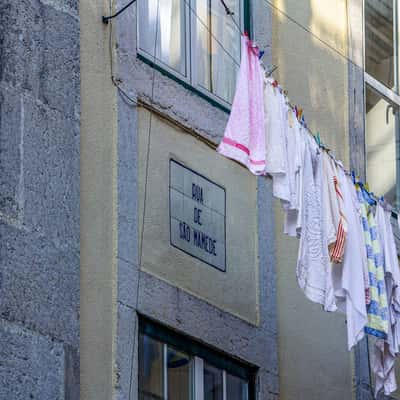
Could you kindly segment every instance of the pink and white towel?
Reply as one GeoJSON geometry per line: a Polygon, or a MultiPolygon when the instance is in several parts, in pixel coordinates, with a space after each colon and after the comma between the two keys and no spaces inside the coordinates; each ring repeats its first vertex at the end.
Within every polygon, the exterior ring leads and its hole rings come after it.
{"type": "Polygon", "coordinates": [[[242,36],[241,64],[234,98],[228,123],[225,130],[224,136],[217,150],[220,154],[244,164],[253,174],[258,175],[265,174],[265,139],[264,116],[263,87],[263,70],[260,64],[258,55],[259,51],[253,44],[247,36],[242,36]]]}

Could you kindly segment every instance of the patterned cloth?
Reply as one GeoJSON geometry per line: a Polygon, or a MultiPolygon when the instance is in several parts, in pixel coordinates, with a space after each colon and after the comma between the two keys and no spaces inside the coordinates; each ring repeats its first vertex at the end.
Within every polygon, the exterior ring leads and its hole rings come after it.
{"type": "Polygon", "coordinates": [[[348,228],[346,218],[343,211],[344,203],[341,186],[341,182],[338,181],[338,171],[335,163],[328,153],[324,152],[323,156],[324,166],[323,170],[324,178],[323,198],[326,216],[325,220],[326,224],[326,232],[327,236],[330,259],[333,263],[340,263],[342,262],[348,228]]]}
{"type": "Polygon", "coordinates": [[[348,228],[347,220],[343,211],[344,207],[344,201],[340,185],[336,174],[333,179],[335,190],[337,197],[338,202],[339,218],[339,224],[337,230],[337,234],[336,241],[333,246],[330,247],[329,252],[332,262],[338,263],[342,262],[348,228]]]}
{"type": "Polygon", "coordinates": [[[378,235],[376,221],[371,208],[365,200],[359,186],[357,184],[357,193],[359,201],[366,247],[368,264],[370,289],[369,287],[370,302],[367,308],[368,322],[365,328],[365,332],[379,338],[387,338],[389,324],[388,321],[388,305],[386,288],[384,270],[384,265],[381,247],[378,235]]]}
{"type": "Polygon", "coordinates": [[[337,310],[332,282],[332,270],[329,258],[327,237],[325,231],[325,219],[326,214],[322,200],[322,155],[312,136],[307,136],[305,149],[302,185],[303,204],[302,208],[301,223],[302,228],[300,239],[297,267],[296,271],[298,284],[308,299],[323,306],[325,311],[333,312],[337,310]]]}

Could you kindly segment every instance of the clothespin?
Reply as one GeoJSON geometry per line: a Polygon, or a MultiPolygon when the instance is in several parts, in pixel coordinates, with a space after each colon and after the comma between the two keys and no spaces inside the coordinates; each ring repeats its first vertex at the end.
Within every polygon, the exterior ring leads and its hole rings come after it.
{"type": "Polygon", "coordinates": [[[353,171],[351,171],[351,177],[354,185],[355,183],[356,185],[356,179],[355,172],[353,171]]]}
{"type": "Polygon", "coordinates": [[[366,183],[364,184],[360,182],[360,184],[359,182],[361,188],[364,199],[366,200],[369,205],[374,205],[376,204],[376,200],[374,199],[374,195],[369,190],[369,185],[366,183]]]}
{"type": "Polygon", "coordinates": [[[288,108],[287,116],[288,120],[288,121],[290,128],[292,128],[294,123],[294,114],[291,108],[288,108]]]}
{"type": "Polygon", "coordinates": [[[297,117],[299,121],[302,119],[303,114],[303,110],[302,108],[298,108],[298,113],[297,117]]]}
{"type": "Polygon", "coordinates": [[[259,54],[259,59],[262,59],[263,55],[264,57],[265,51],[263,50],[261,51],[260,49],[259,54]]]}
{"type": "Polygon", "coordinates": [[[315,140],[319,147],[321,147],[321,143],[320,134],[318,131],[316,135],[314,135],[315,140]]]}
{"type": "Polygon", "coordinates": [[[258,46],[255,41],[249,40],[248,45],[251,51],[259,58],[260,58],[259,56],[260,50],[258,46]]]}

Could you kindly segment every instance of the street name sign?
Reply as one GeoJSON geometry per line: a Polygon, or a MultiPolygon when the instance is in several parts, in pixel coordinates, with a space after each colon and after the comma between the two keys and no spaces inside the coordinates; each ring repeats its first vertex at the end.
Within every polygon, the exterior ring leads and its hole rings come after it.
{"type": "Polygon", "coordinates": [[[200,260],[222,271],[226,272],[226,193],[224,188],[198,173],[170,158],[170,180],[169,184],[170,218],[170,239],[171,245],[200,260]]]}

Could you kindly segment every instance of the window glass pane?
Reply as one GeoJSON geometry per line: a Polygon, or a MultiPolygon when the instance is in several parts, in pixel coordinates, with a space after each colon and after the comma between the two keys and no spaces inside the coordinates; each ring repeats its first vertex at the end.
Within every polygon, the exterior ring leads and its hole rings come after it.
{"type": "MultiPolygon", "coordinates": [[[[235,90],[236,78],[240,61],[240,33],[231,16],[227,16],[224,8],[220,0],[196,0],[196,5],[195,10],[197,15],[192,16],[193,28],[194,55],[193,64],[194,83],[211,92],[228,103],[232,103],[235,90]]],[[[241,26],[241,0],[224,0],[228,7],[234,12],[233,16],[237,25],[241,26]]]]}
{"type": "MultiPolygon", "coordinates": [[[[211,78],[212,92],[227,102],[232,103],[235,90],[236,77],[238,69],[236,63],[240,65],[240,33],[231,18],[233,17],[227,16],[224,8],[220,0],[211,0],[212,7],[211,10],[211,31],[218,41],[212,40],[211,55],[212,53],[211,78]]],[[[237,0],[226,0],[225,2],[229,8],[234,12],[233,18],[240,27],[240,2],[237,0]]]]}
{"type": "Polygon", "coordinates": [[[193,64],[193,69],[195,76],[194,78],[196,82],[206,90],[211,91],[211,36],[208,29],[210,25],[209,0],[196,0],[196,15],[192,17],[193,25],[195,28],[193,31],[194,36],[195,56],[196,61],[193,64]]]}
{"type": "Polygon", "coordinates": [[[393,17],[393,0],[365,0],[365,53],[366,71],[375,78],[391,89],[394,85],[394,68],[393,17]]]}
{"type": "Polygon", "coordinates": [[[157,33],[156,58],[167,66],[179,73],[186,76],[186,50],[184,0],[139,0],[138,5],[139,15],[138,19],[139,33],[139,48],[145,51],[152,59],[154,56],[156,33],[157,33]]]}
{"type": "Polygon", "coordinates": [[[191,400],[191,396],[192,390],[191,386],[192,382],[191,376],[192,366],[191,368],[192,362],[189,356],[170,347],[168,347],[167,365],[168,369],[168,400],[191,400]]]}
{"type": "Polygon", "coordinates": [[[388,201],[394,204],[396,196],[396,191],[395,187],[396,181],[396,168],[395,125],[394,117],[392,112],[393,110],[387,101],[382,97],[375,93],[372,89],[367,86],[366,89],[366,139],[367,161],[367,181],[372,191],[379,196],[384,195],[388,201]]]}
{"type": "Polygon", "coordinates": [[[242,379],[232,375],[228,374],[227,375],[226,379],[227,391],[227,399],[232,400],[248,400],[248,383],[242,379]]]}
{"type": "Polygon", "coordinates": [[[147,336],[141,334],[139,337],[139,392],[140,400],[164,400],[163,391],[164,384],[163,373],[163,368],[164,360],[162,343],[158,342],[147,336]]]}
{"type": "Polygon", "coordinates": [[[204,400],[223,400],[223,375],[221,370],[210,365],[204,362],[204,400]]]}

